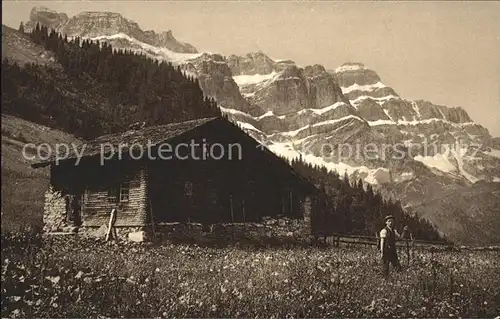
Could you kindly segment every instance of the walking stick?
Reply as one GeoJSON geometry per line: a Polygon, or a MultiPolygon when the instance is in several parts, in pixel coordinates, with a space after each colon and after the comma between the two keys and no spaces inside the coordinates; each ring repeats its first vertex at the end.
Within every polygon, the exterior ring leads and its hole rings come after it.
{"type": "Polygon", "coordinates": [[[407,258],[407,264],[409,268],[410,262],[410,251],[409,244],[409,240],[407,237],[406,242],[407,258]]]}

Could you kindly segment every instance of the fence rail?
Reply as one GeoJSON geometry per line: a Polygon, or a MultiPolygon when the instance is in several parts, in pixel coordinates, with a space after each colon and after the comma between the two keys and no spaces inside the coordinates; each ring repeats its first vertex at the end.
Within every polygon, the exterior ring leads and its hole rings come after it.
{"type": "MultiPolygon", "coordinates": [[[[355,235],[337,234],[333,234],[326,237],[327,242],[335,243],[335,242],[351,244],[368,245],[377,245],[378,237],[372,236],[355,235]]],[[[444,242],[413,239],[397,239],[397,247],[406,247],[408,243],[413,246],[452,246],[452,244],[444,242]]]]}

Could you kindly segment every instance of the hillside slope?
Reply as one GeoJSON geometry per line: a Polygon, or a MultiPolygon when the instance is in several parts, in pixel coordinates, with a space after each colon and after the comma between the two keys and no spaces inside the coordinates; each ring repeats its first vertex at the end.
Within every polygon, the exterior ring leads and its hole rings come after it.
{"type": "MultiPolygon", "coordinates": [[[[75,137],[67,133],[2,113],[1,122],[1,145],[2,149],[1,162],[2,177],[1,186],[2,205],[1,203],[2,231],[15,231],[28,227],[41,228],[44,194],[48,186],[49,178],[49,172],[47,168],[36,170],[31,168],[31,160],[23,156],[23,148],[26,143],[57,143],[77,141],[75,137]]],[[[29,37],[9,27],[2,25],[2,58],[8,58],[10,62],[15,62],[21,65],[34,63],[38,65],[43,65],[58,70],[62,70],[61,64],[57,63],[53,54],[42,47],[32,42],[29,37]]],[[[27,153],[30,157],[37,154],[30,148],[27,153]]],[[[2,79],[5,74],[2,69],[2,79]]],[[[2,102],[4,97],[2,92],[2,102]]]]}
{"type": "Polygon", "coordinates": [[[2,133],[1,144],[2,148],[1,163],[1,173],[2,177],[1,186],[2,205],[1,205],[2,231],[15,231],[29,226],[36,228],[41,227],[44,198],[44,192],[48,189],[49,175],[48,168],[34,170],[30,165],[33,163],[32,157],[36,156],[36,150],[30,147],[26,153],[27,157],[23,156],[23,150],[26,143],[32,143],[38,145],[44,143],[48,144],[81,142],[72,135],[9,115],[2,114],[1,121],[2,133]]]}
{"type": "Polygon", "coordinates": [[[54,54],[46,50],[42,47],[32,42],[28,35],[22,34],[16,30],[2,24],[2,58],[9,58],[12,62],[16,62],[20,65],[24,65],[27,63],[33,63],[50,67],[56,69],[62,69],[61,65],[56,60],[54,54]]]}
{"type": "MultiPolygon", "coordinates": [[[[432,219],[440,230],[445,233],[453,234],[452,239],[461,243],[469,244],[500,243],[500,234],[498,230],[500,229],[500,183],[477,182],[470,187],[450,188],[446,190],[439,196],[431,199],[420,205],[412,208],[416,211],[425,212],[429,215],[432,215],[432,219]]],[[[429,216],[423,215],[420,217],[429,218],[429,216]]]]}
{"type": "Polygon", "coordinates": [[[2,112],[6,113],[68,132],[84,138],[91,138],[108,133],[123,131],[130,125],[142,120],[148,125],[162,124],[220,115],[214,101],[205,97],[197,81],[169,63],[158,64],[156,60],[130,52],[117,51],[108,46],[78,39],[68,40],[44,27],[38,29],[28,36],[10,28],[5,27],[2,34],[2,44],[5,48],[2,52],[2,112]]]}

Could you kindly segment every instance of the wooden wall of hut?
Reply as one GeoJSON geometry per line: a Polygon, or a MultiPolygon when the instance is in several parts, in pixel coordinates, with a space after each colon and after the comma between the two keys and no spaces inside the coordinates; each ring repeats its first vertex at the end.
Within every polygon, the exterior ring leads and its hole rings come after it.
{"type": "MultiPolygon", "coordinates": [[[[245,135],[242,137],[241,131],[228,125],[207,125],[170,142],[174,146],[180,143],[190,144],[192,142],[207,145],[209,150],[215,143],[213,150],[223,147],[225,156],[220,159],[210,158],[210,154],[218,158],[219,152],[208,153],[205,160],[192,158],[185,160],[174,159],[148,162],[148,187],[155,221],[163,222],[184,221],[207,223],[226,222],[259,222],[263,216],[276,217],[280,215],[299,219],[302,215],[301,202],[305,195],[305,190],[299,187],[297,180],[287,169],[287,165],[273,161],[271,156],[264,156],[254,140],[245,135]],[[238,142],[239,148],[235,147],[238,142]]],[[[202,158],[201,148],[195,157],[202,158]]]]}

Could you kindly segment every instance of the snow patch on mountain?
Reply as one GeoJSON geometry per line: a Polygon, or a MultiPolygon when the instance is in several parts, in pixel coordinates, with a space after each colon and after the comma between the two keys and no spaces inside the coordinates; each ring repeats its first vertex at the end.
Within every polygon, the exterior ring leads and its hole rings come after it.
{"type": "Polygon", "coordinates": [[[90,38],[82,37],[84,39],[88,39],[94,41],[127,40],[132,44],[136,45],[140,47],[147,52],[151,52],[155,54],[159,57],[174,63],[182,63],[187,61],[193,59],[200,57],[203,53],[182,53],[174,52],[166,48],[162,47],[157,47],[140,41],[126,34],[122,33],[118,33],[113,35],[104,35],[90,38]]]}
{"type": "Polygon", "coordinates": [[[283,119],[287,116],[284,115],[278,116],[275,115],[273,111],[268,111],[262,115],[260,116],[253,116],[249,114],[239,110],[228,108],[224,108],[226,107],[219,106],[220,110],[224,113],[232,114],[234,115],[238,115],[253,119],[258,121],[264,118],[273,116],[279,118],[279,119],[283,119]]]}
{"type": "Polygon", "coordinates": [[[383,109],[384,112],[389,119],[394,122],[394,120],[389,113],[387,109],[383,109]]]}
{"type": "Polygon", "coordinates": [[[398,100],[401,98],[398,96],[393,95],[389,95],[382,97],[374,97],[366,95],[363,95],[356,98],[357,99],[350,100],[350,101],[353,106],[361,104],[364,100],[369,99],[371,99],[377,103],[377,104],[382,105],[386,102],[392,99],[396,99],[398,100]]]}
{"type": "Polygon", "coordinates": [[[318,109],[308,108],[300,110],[298,113],[299,114],[303,114],[309,112],[311,112],[317,115],[321,115],[325,113],[335,109],[339,107],[345,105],[349,105],[341,101],[320,109],[318,109]]]}
{"type": "Polygon", "coordinates": [[[396,121],[390,120],[384,120],[368,121],[368,122],[370,126],[387,125],[400,125],[398,126],[410,125],[412,126],[424,124],[431,124],[435,122],[439,122],[443,123],[448,124],[454,127],[461,128],[468,126],[477,125],[479,125],[473,122],[459,123],[457,123],[442,119],[438,119],[434,118],[433,119],[419,120],[410,121],[400,120],[396,121]]]}
{"type": "Polygon", "coordinates": [[[353,115],[349,115],[342,118],[338,119],[324,121],[316,123],[312,125],[314,127],[333,124],[349,119],[354,119],[358,120],[362,122],[366,122],[366,121],[357,116],[353,115]]]}
{"type": "Polygon", "coordinates": [[[239,87],[251,85],[267,81],[275,77],[278,73],[274,71],[273,72],[269,74],[241,75],[233,76],[233,79],[239,87]]]}
{"type": "Polygon", "coordinates": [[[294,145],[300,145],[305,142],[313,138],[317,138],[318,134],[313,134],[301,139],[295,140],[293,142],[294,145]]]}
{"type": "Polygon", "coordinates": [[[383,168],[378,168],[380,169],[372,170],[369,174],[364,180],[368,183],[373,184],[386,183],[391,181],[390,173],[389,169],[383,168]]]}
{"type": "Polygon", "coordinates": [[[483,152],[486,154],[490,156],[500,158],[500,150],[492,149],[489,150],[491,151],[483,152]]]}
{"type": "Polygon", "coordinates": [[[339,73],[349,71],[353,71],[362,70],[364,69],[364,65],[360,63],[347,63],[339,67],[334,70],[335,73],[339,73]]]}
{"type": "Polygon", "coordinates": [[[437,108],[439,112],[443,119],[446,119],[446,117],[440,108],[439,107],[437,108]]]}
{"type": "Polygon", "coordinates": [[[355,119],[360,121],[361,122],[366,122],[366,121],[359,117],[355,115],[348,115],[338,119],[325,121],[317,123],[315,123],[311,126],[315,127],[319,126],[335,124],[336,123],[347,120],[348,119],[355,119]]]}
{"type": "Polygon", "coordinates": [[[251,124],[250,124],[246,122],[238,121],[236,123],[243,129],[250,130],[263,134],[263,132],[256,128],[251,124]]]}
{"type": "Polygon", "coordinates": [[[316,127],[320,126],[336,124],[336,123],[350,119],[353,119],[358,120],[362,122],[367,122],[365,121],[359,117],[354,115],[349,115],[347,116],[333,120],[328,120],[316,123],[312,125],[307,125],[300,128],[296,130],[292,131],[277,133],[279,134],[290,137],[294,137],[295,136],[302,131],[310,128],[311,127],[316,127]]]}
{"type": "Polygon", "coordinates": [[[350,86],[346,87],[341,87],[343,94],[347,94],[354,91],[359,91],[370,92],[380,88],[384,88],[387,86],[382,83],[380,81],[373,84],[365,85],[360,85],[356,83],[350,86]]]}
{"type": "Polygon", "coordinates": [[[367,121],[370,126],[388,125],[393,125],[397,124],[397,123],[391,120],[378,120],[374,121],[367,121]]]}
{"type": "Polygon", "coordinates": [[[336,163],[330,162],[326,162],[323,158],[315,156],[311,154],[308,154],[302,157],[306,162],[323,167],[324,167],[329,171],[334,171],[341,175],[346,173],[350,176],[357,174],[366,174],[364,181],[370,184],[374,185],[387,183],[391,181],[391,175],[389,170],[385,168],[379,168],[371,169],[365,166],[352,166],[348,164],[342,162],[336,163]]]}
{"type": "Polygon", "coordinates": [[[226,107],[219,106],[219,109],[224,113],[226,113],[240,115],[247,117],[253,118],[255,118],[250,115],[249,114],[242,111],[229,108],[224,108],[226,107]]]}
{"type": "MultiPolygon", "coordinates": [[[[339,107],[347,104],[341,101],[339,102],[337,102],[332,105],[319,109],[308,109],[306,110],[310,110],[314,113],[318,115],[320,115],[327,112],[335,109],[339,107]]],[[[301,111],[302,112],[301,110],[299,113],[299,115],[301,111]]]]}
{"type": "Polygon", "coordinates": [[[438,153],[440,154],[436,154],[433,156],[426,156],[418,155],[413,158],[415,160],[420,162],[429,167],[438,169],[439,170],[443,172],[449,173],[450,172],[456,171],[456,167],[449,161],[447,156],[446,154],[438,153]]]}
{"type": "Polygon", "coordinates": [[[415,174],[412,172],[403,172],[398,176],[396,175],[393,179],[393,181],[397,183],[400,182],[411,180],[415,178],[415,174]]]}
{"type": "Polygon", "coordinates": [[[444,119],[431,118],[433,119],[420,120],[416,121],[397,121],[397,124],[404,125],[413,125],[426,124],[430,124],[434,122],[440,122],[445,123],[451,125],[455,127],[461,127],[473,125],[477,125],[477,124],[473,122],[459,123],[452,122],[444,119]]]}
{"type": "Polygon", "coordinates": [[[461,175],[462,175],[466,178],[472,183],[476,183],[479,179],[469,173],[464,169],[463,165],[463,161],[464,157],[466,154],[468,149],[465,147],[458,147],[454,149],[451,149],[451,153],[455,158],[457,162],[458,168],[461,175]]]}
{"type": "Polygon", "coordinates": [[[416,118],[414,115],[414,120],[420,120],[421,118],[420,110],[418,104],[412,100],[411,105],[414,111],[417,115],[416,118]]]}
{"type": "Polygon", "coordinates": [[[289,143],[274,143],[268,146],[269,150],[276,154],[277,154],[286,158],[290,160],[294,159],[299,158],[301,154],[296,150],[294,148],[292,142],[287,142],[289,143]]]}
{"type": "Polygon", "coordinates": [[[362,173],[366,174],[364,181],[371,184],[381,184],[389,182],[391,178],[389,170],[385,168],[379,168],[371,169],[365,166],[354,166],[341,162],[338,163],[328,162],[323,159],[312,154],[302,154],[294,149],[292,142],[287,143],[273,143],[268,147],[270,151],[286,158],[290,160],[298,158],[302,156],[303,160],[313,165],[316,165],[324,167],[329,171],[334,171],[340,174],[346,173],[349,175],[362,173]]]}
{"type": "Polygon", "coordinates": [[[273,112],[274,111],[267,111],[266,113],[258,117],[255,118],[258,120],[260,120],[266,117],[275,116],[273,112]]]}

